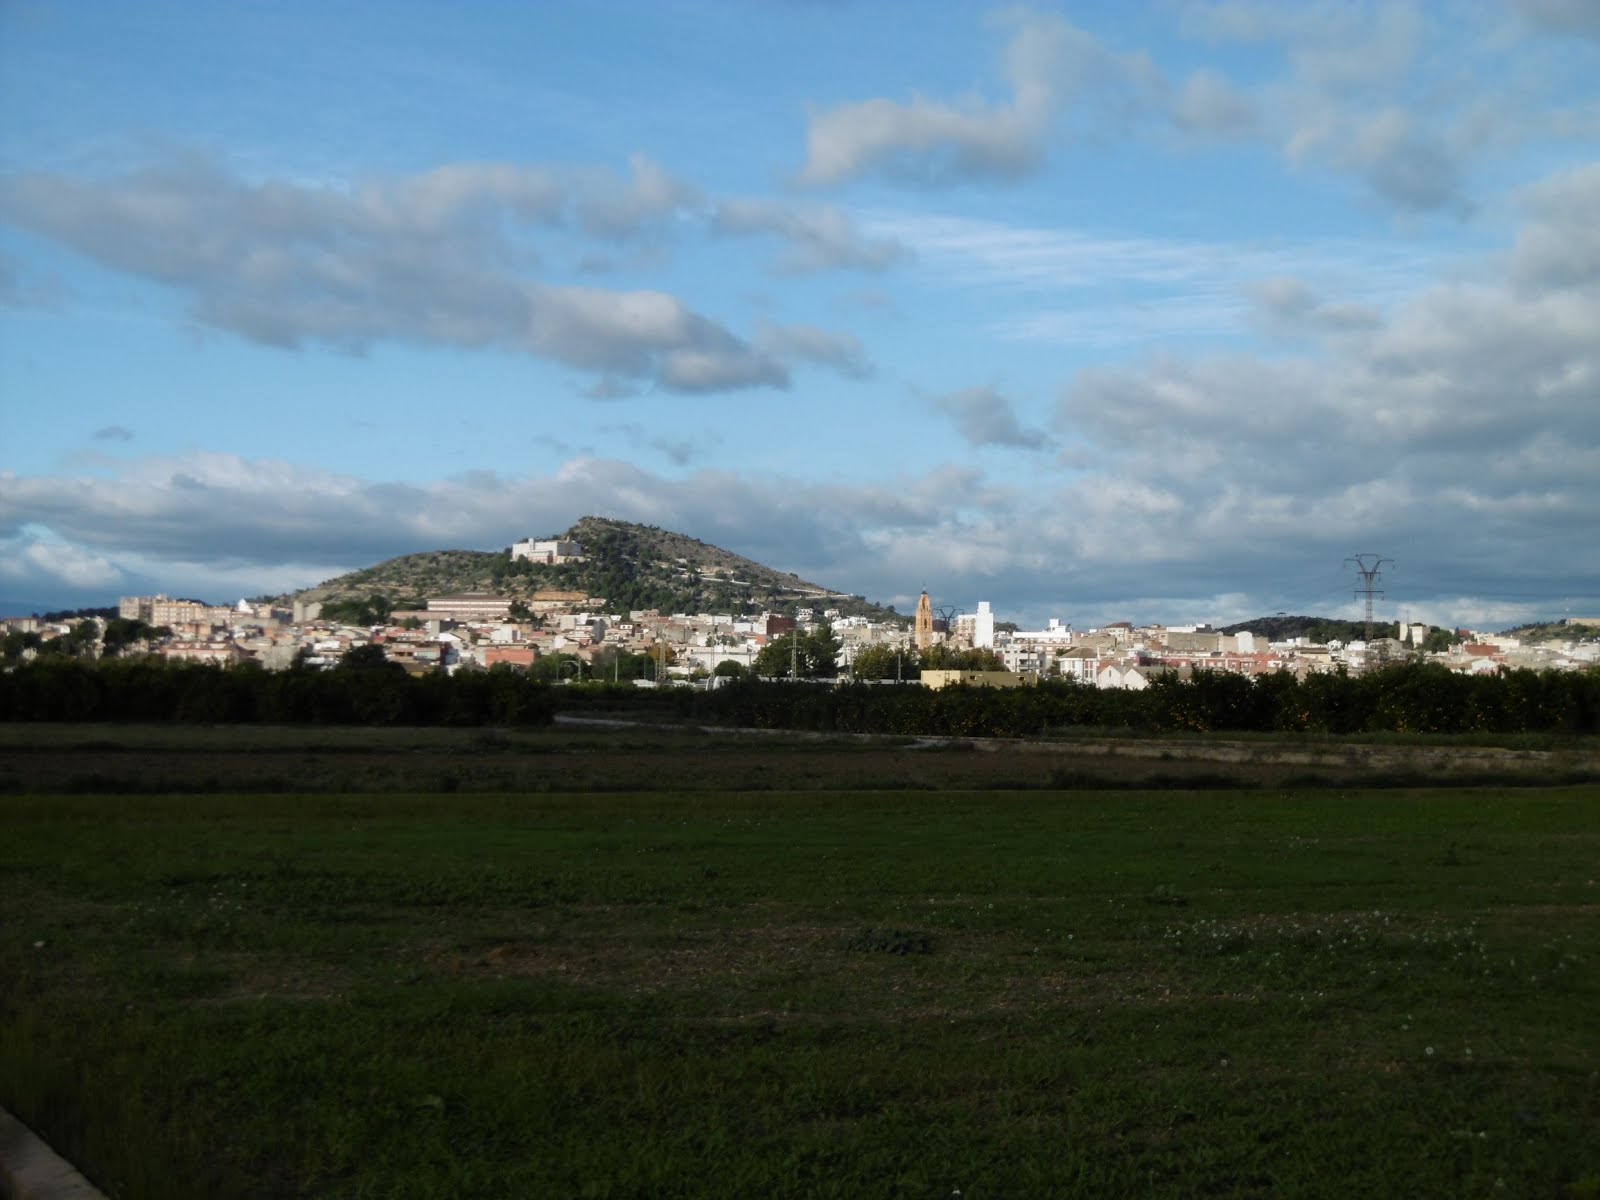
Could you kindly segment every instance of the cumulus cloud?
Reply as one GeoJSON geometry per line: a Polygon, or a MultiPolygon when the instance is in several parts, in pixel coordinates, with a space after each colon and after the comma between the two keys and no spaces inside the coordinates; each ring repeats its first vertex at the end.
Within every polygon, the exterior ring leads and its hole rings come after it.
{"type": "Polygon", "coordinates": [[[1057,435],[1090,451],[1060,497],[1061,509],[1078,515],[1089,560],[1099,562],[1120,545],[1120,563],[1165,571],[1199,590],[1224,581],[1207,563],[1214,556],[1268,584],[1278,567],[1241,566],[1229,546],[1271,563],[1339,562],[1341,552],[1377,550],[1407,563],[1403,582],[1413,596],[1478,594],[1485,602],[1526,588],[1525,577],[1582,598],[1600,589],[1600,553],[1581,534],[1600,517],[1600,343],[1600,288],[1574,285],[1594,276],[1555,272],[1543,249],[1580,221],[1589,182],[1581,172],[1558,176],[1528,194],[1536,219],[1525,228],[1504,280],[1439,285],[1425,290],[1380,322],[1346,317],[1293,278],[1268,280],[1257,289],[1256,302],[1285,322],[1339,325],[1338,351],[1269,358],[1250,355],[1158,355],[1139,363],[1080,372],[1063,393],[1057,411],[1057,435]]]}
{"type": "MultiPolygon", "coordinates": [[[[1142,57],[1117,56],[1084,31],[1055,16],[1020,11],[1005,18],[1014,31],[1005,51],[1005,72],[1011,96],[997,103],[974,95],[948,102],[918,95],[904,102],[881,98],[846,104],[813,113],[808,121],[807,156],[797,180],[804,185],[829,186],[873,172],[928,186],[983,180],[1015,180],[1036,170],[1050,133],[1068,107],[1097,89],[1114,95],[1146,84],[1153,71],[1142,57]]],[[[1114,112],[1115,100],[1103,112],[1114,112]]]]}
{"type": "Polygon", "coordinates": [[[608,172],[588,172],[579,176],[574,203],[575,210],[584,227],[594,234],[613,237],[632,237],[648,229],[654,224],[699,203],[702,198],[697,188],[668,174],[661,166],[643,155],[630,157],[630,176],[626,181],[616,179],[608,172]]]}
{"type": "MultiPolygon", "coordinates": [[[[128,574],[160,580],[179,572],[188,579],[201,561],[233,591],[254,592],[249,579],[278,579],[295,564],[297,587],[399,554],[434,548],[503,546],[531,531],[553,532],[592,512],[681,530],[833,585],[881,595],[889,580],[860,573],[872,562],[865,533],[931,529],[971,511],[998,509],[1014,499],[969,468],[941,467],[868,485],[811,483],[791,478],[748,478],[731,472],[706,470],[671,479],[616,460],[578,457],[548,476],[510,479],[482,471],[428,484],[377,482],[279,462],[212,453],[130,460],[90,477],[0,475],[0,543],[39,540],[38,529],[85,562],[109,567],[83,580],[112,586],[124,576],[111,563],[130,564],[128,574]]],[[[11,556],[7,585],[38,581],[37,563],[11,556]]]]}
{"type": "Polygon", "coordinates": [[[872,374],[872,366],[861,343],[853,336],[806,325],[788,325],[766,324],[757,328],[755,343],[769,354],[787,359],[798,359],[829,367],[843,375],[853,378],[866,378],[872,374]]]}
{"type": "Polygon", "coordinates": [[[1253,101],[1218,72],[1207,69],[1197,71],[1190,76],[1172,103],[1172,117],[1179,127],[1189,132],[1223,138],[1237,138],[1247,136],[1256,131],[1259,119],[1253,101]]]}
{"type": "MultiPolygon", "coordinates": [[[[1335,611],[1351,587],[1340,564],[1352,551],[1381,551],[1404,564],[1388,580],[1395,602],[1476,600],[1484,612],[1511,614],[1531,575],[1553,593],[1592,598],[1600,588],[1600,553],[1581,535],[1600,521],[1600,401],[1600,301],[1587,289],[1480,285],[1433,288],[1400,308],[1383,327],[1348,333],[1336,356],[1167,355],[1079,374],[1060,397],[1053,440],[1076,451],[1076,467],[1051,485],[1007,486],[971,465],[930,464],[926,470],[855,485],[701,469],[670,478],[618,460],[578,457],[551,474],[514,479],[481,472],[424,484],[373,481],[276,462],[207,453],[106,462],[84,477],[0,475],[0,537],[13,551],[31,540],[66,548],[5,555],[8,593],[48,595],[46,579],[76,578],[105,588],[151,586],[225,596],[303,585],[398,554],[442,547],[496,548],[530,532],[556,532],[590,511],[675,528],[829,585],[883,599],[912,598],[923,583],[952,604],[996,599],[1017,619],[1224,618],[1274,610],[1335,611]]],[[[930,400],[975,444],[1044,447],[994,389],[971,389],[930,400]]],[[[1314,295],[1286,283],[1271,290],[1279,307],[1303,315],[1322,306],[1314,295]]],[[[681,469],[694,449],[662,441],[655,448],[681,469]]]]}
{"type": "Polygon", "coordinates": [[[721,439],[714,433],[692,438],[684,437],[668,437],[653,432],[635,423],[628,423],[620,425],[602,426],[601,432],[620,436],[626,439],[630,445],[658,453],[677,466],[685,466],[696,459],[704,457],[708,447],[717,444],[721,439]]]}
{"type": "Polygon", "coordinates": [[[1415,4],[1392,0],[1381,3],[1348,3],[1343,0],[1310,0],[1290,5],[1267,0],[1192,0],[1182,7],[1181,26],[1187,34],[1214,42],[1281,43],[1289,49],[1298,77],[1318,87],[1346,88],[1386,83],[1401,78],[1412,65],[1427,38],[1421,10],[1415,4]]]}
{"type": "Polygon", "coordinates": [[[1330,303],[1321,299],[1311,287],[1301,280],[1288,277],[1276,277],[1250,283],[1246,289],[1268,331],[1279,334],[1294,334],[1303,332],[1350,333],[1376,329],[1383,323],[1380,314],[1368,305],[1349,303],[1330,303]]]}
{"type": "Polygon", "coordinates": [[[1464,198],[1463,153],[1421,126],[1409,113],[1391,107],[1354,123],[1348,135],[1335,140],[1319,129],[1316,139],[1304,138],[1296,145],[1300,153],[1318,143],[1333,142],[1328,151],[1336,164],[1357,170],[1375,193],[1397,208],[1421,212],[1449,209],[1464,213],[1469,208],[1464,198]]]}
{"type": "Polygon", "coordinates": [[[313,342],[356,351],[387,340],[529,353],[609,378],[640,380],[678,391],[786,386],[785,366],[755,352],[731,331],[666,293],[559,286],[530,277],[535,257],[528,230],[570,220],[612,236],[630,236],[682,203],[688,191],[646,160],[634,160],[631,179],[606,181],[592,173],[573,179],[543,169],[494,164],[451,165],[406,178],[363,181],[349,188],[239,180],[209,160],[189,157],[102,181],[33,172],[0,178],[0,218],[71,247],[104,266],[170,286],[186,297],[194,320],[259,342],[290,348],[313,342]]]}
{"type": "Polygon", "coordinates": [[[711,215],[712,230],[723,235],[773,235],[787,242],[787,248],[776,264],[782,273],[807,274],[827,270],[847,268],[878,272],[908,257],[904,246],[890,239],[864,237],[845,213],[829,205],[797,205],[773,200],[731,199],[718,204],[711,215]]]}
{"type": "Polygon", "coordinates": [[[757,386],[788,387],[789,374],[781,364],[766,356],[741,349],[732,353],[713,348],[675,350],[665,356],[660,373],[661,382],[670,389],[685,392],[711,392],[757,386]]]}
{"type": "Polygon", "coordinates": [[[66,590],[103,589],[116,587],[123,579],[122,573],[107,557],[68,543],[26,535],[0,538],[0,584],[14,588],[20,585],[42,591],[53,588],[66,590]]]}
{"type": "Polygon", "coordinates": [[[102,441],[128,442],[133,440],[135,436],[131,430],[123,426],[113,424],[98,429],[91,435],[93,440],[102,441]]]}
{"type": "Polygon", "coordinates": [[[535,353],[576,366],[616,375],[653,378],[675,390],[698,391],[737,386],[787,386],[787,376],[780,365],[764,359],[726,329],[692,311],[670,294],[648,291],[620,292],[578,287],[537,287],[526,290],[525,325],[520,338],[535,353]]]}
{"type": "Polygon", "coordinates": [[[1593,117],[1566,111],[1552,98],[1525,94],[1517,87],[1495,95],[1473,90],[1467,82],[1475,70],[1503,70],[1505,64],[1490,61],[1490,39],[1432,8],[1410,3],[1348,3],[1338,0],[1279,5],[1268,0],[1195,0],[1182,8],[1181,27],[1186,34],[1210,42],[1233,42],[1281,48],[1289,66],[1281,76],[1243,88],[1221,76],[1192,78],[1173,103],[1172,116],[1179,128],[1212,134],[1220,123],[1233,136],[1255,135],[1281,148],[1291,165],[1331,171],[1357,179],[1373,198],[1400,213],[1464,216],[1472,211],[1471,185],[1477,165],[1487,154],[1510,151],[1535,138],[1588,136],[1593,117]]]}
{"type": "Polygon", "coordinates": [[[1512,255],[1513,277],[1525,287],[1600,285],[1600,222],[1595,219],[1600,210],[1600,162],[1582,167],[1565,171],[1526,190],[1523,200],[1533,219],[1519,231],[1512,255]]]}
{"type": "Polygon", "coordinates": [[[1513,0],[1513,7],[1530,24],[1550,32],[1573,35],[1600,41],[1600,8],[1590,0],[1513,0]]]}
{"type": "Polygon", "coordinates": [[[931,405],[935,411],[951,418],[960,434],[972,447],[995,446],[1034,450],[1047,448],[1050,444],[1049,436],[1043,430],[1022,427],[1011,403],[1004,395],[989,387],[976,387],[951,392],[931,398],[931,405]]]}

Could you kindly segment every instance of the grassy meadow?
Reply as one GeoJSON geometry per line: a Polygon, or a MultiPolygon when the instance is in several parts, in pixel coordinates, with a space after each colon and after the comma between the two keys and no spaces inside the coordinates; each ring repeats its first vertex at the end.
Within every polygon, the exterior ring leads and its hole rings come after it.
{"type": "MultiPolygon", "coordinates": [[[[433,733],[383,751],[415,766],[410,790],[297,790],[291,762],[336,784],[371,768],[349,730],[300,752],[188,733],[187,748],[107,730],[42,752],[7,742],[15,785],[0,798],[0,1098],[118,1200],[196,1197],[1301,1196],[1600,1196],[1600,788],[1063,790],[980,785],[1021,768],[996,755],[917,752],[918,783],[893,787],[897,759],[840,743],[735,748],[674,789],[584,790],[584,752],[666,777],[696,757],[671,738],[604,750],[604,734],[551,734],[520,749],[558,762],[545,790],[451,789],[433,733]],[[201,754],[219,784],[170,794],[118,787],[161,755],[201,754]],[[227,790],[227,763],[277,749],[283,788],[227,790]],[[53,786],[56,759],[73,755],[108,791],[53,786]]],[[[470,735],[453,734],[460,772],[473,770],[470,735]]]]}

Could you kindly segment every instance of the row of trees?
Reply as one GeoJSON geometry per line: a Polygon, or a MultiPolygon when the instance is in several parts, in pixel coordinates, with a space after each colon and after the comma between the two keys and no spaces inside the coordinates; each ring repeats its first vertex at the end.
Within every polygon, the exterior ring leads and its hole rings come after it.
{"type": "Polygon", "coordinates": [[[46,657],[0,672],[0,721],[157,721],[213,723],[500,726],[547,724],[554,716],[553,690],[544,683],[509,669],[412,676],[393,664],[357,660],[326,671],[292,670],[271,673],[255,665],[227,667],[177,663],[148,658],[92,662],[46,657]]]}
{"type": "Polygon", "coordinates": [[[859,680],[916,680],[922,670],[1002,671],[1006,666],[994,650],[977,648],[965,649],[943,644],[936,644],[921,652],[914,646],[896,648],[882,643],[864,647],[857,651],[851,663],[851,676],[859,680]]]}
{"type": "Polygon", "coordinates": [[[0,642],[0,656],[7,664],[21,662],[28,651],[47,657],[93,658],[97,653],[106,657],[116,657],[131,649],[143,647],[152,639],[169,636],[171,631],[165,627],[153,627],[140,620],[118,617],[106,620],[103,630],[95,620],[84,619],[71,626],[66,633],[48,638],[36,632],[11,631],[0,642]]]}
{"type": "Polygon", "coordinates": [[[742,678],[723,688],[638,691],[626,682],[633,671],[651,669],[645,660],[616,665],[619,684],[584,679],[571,667],[571,687],[551,688],[548,681],[507,668],[412,676],[363,647],[334,670],[267,672],[253,665],[226,668],[142,659],[87,661],[50,655],[0,671],[0,720],[92,721],[107,720],[414,725],[518,725],[547,723],[559,708],[654,708],[697,720],[734,726],[930,736],[1028,737],[1071,726],[1175,732],[1459,733],[1600,733],[1600,672],[1513,671],[1497,676],[1461,676],[1432,663],[1407,663],[1359,676],[1340,674],[1245,676],[1201,671],[1188,680],[1161,676],[1145,691],[1106,690],[1059,680],[1015,689],[902,687],[861,683],[828,687],[742,678]]]}
{"type": "Polygon", "coordinates": [[[1499,676],[1465,676],[1435,664],[1409,663],[1362,675],[1314,674],[1300,680],[1285,672],[1259,677],[1200,671],[1187,681],[1163,675],[1144,691],[1106,690],[1062,680],[1016,689],[855,686],[820,688],[748,681],[714,691],[667,698],[700,719],[740,726],[933,736],[1026,737],[1069,726],[1200,732],[1433,733],[1600,732],[1600,672],[1513,671],[1499,676]]]}
{"type": "MultiPolygon", "coordinates": [[[[846,666],[853,680],[884,680],[917,681],[921,670],[1004,671],[1004,661],[991,649],[963,649],[941,644],[920,652],[915,646],[898,647],[874,643],[857,649],[846,666]]],[[[841,643],[829,623],[775,638],[759,651],[753,663],[753,674],[767,679],[788,679],[793,672],[806,679],[833,679],[840,675],[841,643]]],[[[738,675],[744,672],[731,670],[718,673],[738,675]]]]}

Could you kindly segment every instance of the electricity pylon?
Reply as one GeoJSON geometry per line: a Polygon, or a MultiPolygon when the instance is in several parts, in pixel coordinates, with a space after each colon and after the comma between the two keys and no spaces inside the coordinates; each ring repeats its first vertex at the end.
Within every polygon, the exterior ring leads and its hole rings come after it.
{"type": "Polygon", "coordinates": [[[1394,565],[1392,559],[1369,553],[1356,555],[1345,560],[1346,565],[1354,565],[1363,583],[1353,594],[1358,600],[1365,596],[1365,640],[1370,643],[1372,639],[1373,623],[1373,596],[1384,596],[1383,592],[1375,589],[1375,585],[1381,577],[1380,568],[1385,564],[1394,565]]]}

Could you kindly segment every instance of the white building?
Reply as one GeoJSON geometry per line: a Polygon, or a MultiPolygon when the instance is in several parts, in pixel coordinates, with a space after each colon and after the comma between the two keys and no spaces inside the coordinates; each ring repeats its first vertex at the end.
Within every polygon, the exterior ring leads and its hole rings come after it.
{"type": "Polygon", "coordinates": [[[585,547],[576,541],[524,539],[513,544],[511,548],[512,560],[525,559],[533,562],[551,565],[583,560],[585,547]]]}
{"type": "Polygon", "coordinates": [[[995,624],[990,602],[980,600],[973,624],[972,644],[976,648],[993,649],[995,642],[995,624]]]}

